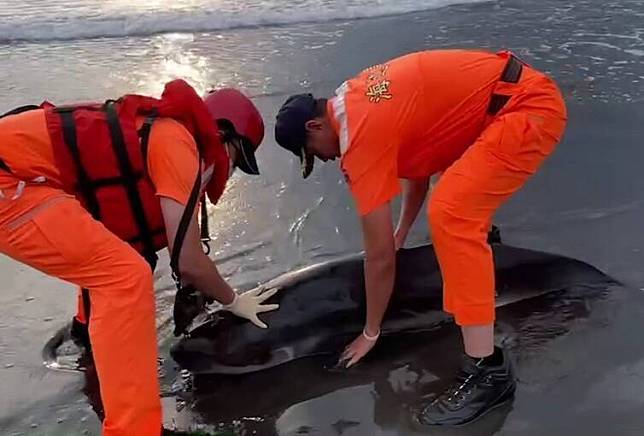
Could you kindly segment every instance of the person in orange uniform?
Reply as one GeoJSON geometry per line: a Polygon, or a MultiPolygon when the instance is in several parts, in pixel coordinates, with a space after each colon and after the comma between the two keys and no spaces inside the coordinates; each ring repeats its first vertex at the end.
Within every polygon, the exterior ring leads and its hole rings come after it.
{"type": "Polygon", "coordinates": [[[491,53],[486,51],[453,49],[425,51],[408,54],[366,69],[342,84],[331,99],[316,98],[310,94],[290,96],[277,114],[275,133],[278,144],[295,154],[301,160],[304,178],[312,172],[315,157],[325,161],[340,158],[340,165],[355,201],[363,231],[365,254],[365,276],[368,308],[364,330],[345,350],[343,356],[351,367],[372,349],[379,336],[381,322],[391,294],[395,275],[395,250],[402,246],[428,192],[429,177],[440,173],[441,177],[431,194],[427,210],[433,241],[444,283],[444,310],[453,315],[462,332],[465,355],[463,366],[453,385],[416,413],[414,420],[419,427],[465,424],[512,398],[515,388],[513,372],[506,351],[494,346],[493,326],[495,318],[493,257],[486,238],[494,213],[536,173],[561,139],[567,119],[565,103],[553,80],[520,60],[510,52],[491,53]],[[390,201],[402,192],[402,207],[396,230],[392,224],[390,201]]]}
{"type": "Polygon", "coordinates": [[[213,204],[218,201],[235,166],[250,174],[259,174],[254,153],[263,138],[264,128],[260,114],[249,99],[232,88],[212,92],[203,100],[185,81],[177,80],[168,83],[160,99],[132,94],[103,103],[59,106],[48,104],[19,108],[0,118],[0,252],[40,271],[85,288],[90,296],[89,334],[104,408],[103,434],[107,436],[159,436],[163,429],[157,370],[157,348],[152,270],[156,251],[167,246],[171,252],[173,272],[181,290],[194,289],[222,303],[227,309],[264,327],[257,314],[278,308],[274,305],[261,305],[271,292],[236,294],[220,275],[215,265],[202,250],[195,206],[205,190],[213,204]]]}

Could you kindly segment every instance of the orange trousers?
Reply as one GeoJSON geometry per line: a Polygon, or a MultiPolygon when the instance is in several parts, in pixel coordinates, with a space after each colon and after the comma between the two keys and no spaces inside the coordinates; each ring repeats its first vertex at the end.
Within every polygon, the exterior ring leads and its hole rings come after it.
{"type": "Polygon", "coordinates": [[[102,433],[106,436],[160,436],[162,420],[157,371],[157,346],[155,320],[155,304],[151,270],[145,260],[133,249],[92,218],[76,199],[57,189],[44,185],[27,184],[21,194],[17,193],[18,181],[0,170],[0,252],[47,274],[88,289],[91,296],[91,312],[89,330],[105,414],[102,433]]]}
{"type": "Polygon", "coordinates": [[[493,323],[495,318],[494,267],[491,249],[486,240],[493,216],[497,209],[525,184],[552,152],[562,136],[566,122],[566,108],[562,97],[553,80],[525,65],[519,84],[498,83],[496,93],[513,96],[500,112],[488,120],[486,128],[461,157],[444,172],[432,193],[428,206],[428,215],[432,236],[444,283],[444,310],[454,315],[457,324],[463,326],[486,325],[493,323]]]}

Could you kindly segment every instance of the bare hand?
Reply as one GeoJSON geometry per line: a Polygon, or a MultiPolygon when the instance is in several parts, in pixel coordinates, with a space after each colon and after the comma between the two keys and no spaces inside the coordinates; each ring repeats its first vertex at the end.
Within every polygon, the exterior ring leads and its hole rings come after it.
{"type": "Polygon", "coordinates": [[[378,340],[369,340],[361,333],[353,342],[346,347],[340,358],[339,363],[343,364],[348,361],[345,367],[348,368],[352,366],[359,361],[373,348],[377,341],[378,340]]]}

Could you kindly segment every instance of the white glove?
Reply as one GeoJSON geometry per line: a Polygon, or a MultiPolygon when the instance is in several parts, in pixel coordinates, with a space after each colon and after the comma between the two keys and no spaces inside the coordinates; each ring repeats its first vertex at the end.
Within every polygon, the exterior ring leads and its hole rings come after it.
{"type": "Polygon", "coordinates": [[[258,314],[278,309],[280,304],[270,304],[262,305],[261,303],[275,294],[280,289],[276,288],[268,290],[262,287],[257,288],[240,294],[235,294],[233,302],[228,305],[223,305],[223,309],[227,310],[240,317],[247,319],[260,328],[267,328],[268,326],[258,318],[258,314]]]}

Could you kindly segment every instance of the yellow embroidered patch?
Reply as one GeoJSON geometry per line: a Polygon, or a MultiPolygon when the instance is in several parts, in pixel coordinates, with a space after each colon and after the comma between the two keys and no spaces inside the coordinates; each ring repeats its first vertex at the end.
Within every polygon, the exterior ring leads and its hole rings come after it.
{"type": "Polygon", "coordinates": [[[368,68],[364,71],[368,73],[367,79],[368,85],[366,95],[371,103],[378,103],[383,100],[389,100],[393,97],[390,90],[391,81],[387,79],[387,71],[389,66],[386,64],[380,64],[368,68]]]}
{"type": "Polygon", "coordinates": [[[384,99],[385,100],[389,100],[393,97],[389,92],[390,81],[386,80],[375,84],[368,87],[366,94],[369,98],[369,101],[372,102],[377,103],[384,99]]]}

